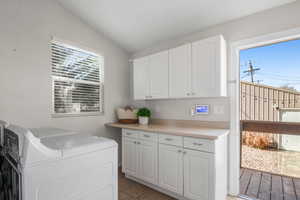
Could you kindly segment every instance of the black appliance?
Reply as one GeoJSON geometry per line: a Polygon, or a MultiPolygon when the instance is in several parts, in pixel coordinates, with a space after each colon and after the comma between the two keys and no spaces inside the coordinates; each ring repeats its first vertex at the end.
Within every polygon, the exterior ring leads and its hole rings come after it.
{"type": "Polygon", "coordinates": [[[22,177],[20,161],[19,152],[19,140],[18,135],[8,129],[4,128],[3,141],[3,145],[1,149],[0,158],[0,200],[22,200],[22,177]]]}

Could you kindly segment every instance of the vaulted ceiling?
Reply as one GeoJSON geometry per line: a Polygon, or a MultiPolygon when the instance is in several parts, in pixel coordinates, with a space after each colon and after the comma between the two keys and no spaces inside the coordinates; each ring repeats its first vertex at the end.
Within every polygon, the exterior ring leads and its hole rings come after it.
{"type": "Polygon", "coordinates": [[[102,33],[116,42],[125,49],[130,52],[136,52],[161,41],[183,36],[187,34],[192,33],[210,26],[226,22],[238,18],[271,8],[295,1],[296,0],[57,0],[65,8],[102,33]]]}

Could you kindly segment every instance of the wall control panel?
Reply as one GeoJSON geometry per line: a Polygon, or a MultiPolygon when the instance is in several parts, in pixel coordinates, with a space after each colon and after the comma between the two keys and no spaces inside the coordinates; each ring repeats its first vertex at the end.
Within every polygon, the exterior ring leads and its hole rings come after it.
{"type": "Polygon", "coordinates": [[[202,105],[198,104],[194,106],[193,106],[191,110],[191,115],[205,115],[209,114],[209,105],[202,105]]]}

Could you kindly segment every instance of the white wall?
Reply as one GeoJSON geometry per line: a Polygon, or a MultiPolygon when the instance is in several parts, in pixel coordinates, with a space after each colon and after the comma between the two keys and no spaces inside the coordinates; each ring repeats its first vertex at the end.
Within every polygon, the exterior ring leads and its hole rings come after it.
{"type": "MultiPolygon", "coordinates": [[[[223,24],[214,26],[186,36],[181,38],[176,38],[168,41],[164,41],[150,47],[142,51],[137,52],[131,56],[133,58],[137,58],[180,45],[189,42],[194,41],[219,34],[223,34],[228,44],[228,50],[230,46],[232,42],[254,37],[270,33],[277,32],[298,27],[300,27],[300,2],[296,0],[296,2],[262,12],[242,18],[223,24]]],[[[154,112],[155,117],[183,119],[195,119],[186,113],[190,106],[197,103],[202,104],[209,102],[212,108],[219,105],[223,104],[225,108],[225,112],[229,112],[229,100],[222,98],[213,98],[211,99],[175,100],[153,101],[146,102],[146,106],[149,106],[154,112]]],[[[229,121],[230,117],[229,113],[221,114],[216,114],[212,113],[206,117],[198,118],[202,120],[229,121]]],[[[230,74],[231,67],[228,65],[229,73],[230,74]]],[[[229,56],[228,58],[228,63],[230,61],[229,56]]],[[[228,51],[228,56],[230,55],[230,52],[228,51]]]]}
{"type": "Polygon", "coordinates": [[[206,98],[198,99],[196,98],[188,100],[183,99],[161,100],[147,101],[146,106],[150,108],[153,112],[153,117],[156,118],[163,119],[186,120],[191,120],[214,121],[228,121],[229,117],[229,106],[224,106],[229,104],[229,98],[206,98]],[[195,104],[199,104],[210,105],[209,110],[209,114],[191,116],[191,109],[195,104]]]}
{"type": "Polygon", "coordinates": [[[32,127],[51,126],[87,132],[94,134],[111,136],[119,141],[119,130],[105,129],[104,123],[113,121],[115,116],[114,111],[116,107],[126,105],[129,101],[129,81],[130,73],[128,61],[129,56],[126,52],[109,40],[97,32],[92,29],[70,13],[65,10],[53,0],[1,0],[0,3],[0,112],[0,118],[27,127],[32,127]],[[105,59],[105,114],[101,116],[54,118],[51,117],[51,93],[52,89],[51,82],[51,68],[49,43],[52,35],[60,39],[69,41],[94,50],[101,53],[105,59]]]}

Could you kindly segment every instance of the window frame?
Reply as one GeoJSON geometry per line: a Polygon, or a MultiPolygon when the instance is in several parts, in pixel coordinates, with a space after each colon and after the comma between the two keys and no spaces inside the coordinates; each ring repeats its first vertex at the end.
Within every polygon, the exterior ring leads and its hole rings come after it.
{"type": "Polygon", "coordinates": [[[51,117],[54,118],[74,117],[89,116],[103,116],[105,113],[105,62],[103,54],[102,54],[95,50],[93,50],[77,43],[71,42],[66,40],[62,40],[55,37],[51,37],[51,39],[49,43],[50,59],[50,63],[51,69],[50,68],[51,88],[51,99],[52,103],[51,112],[51,117]],[[87,83],[90,81],[71,79],[73,78],[69,78],[54,76],[52,73],[52,67],[53,69],[52,60],[52,49],[51,44],[54,42],[59,43],[63,45],[90,53],[94,54],[100,58],[99,79],[99,89],[100,89],[99,96],[100,111],[95,112],[91,112],[69,113],[56,113],[55,110],[55,98],[54,91],[55,93],[54,87],[55,89],[54,81],[57,80],[64,80],[62,81],[70,80],[68,81],[76,80],[75,83],[79,83],[90,84],[98,85],[98,84],[94,83],[87,83]],[[102,83],[101,80],[101,73],[102,75],[102,83]]]}

